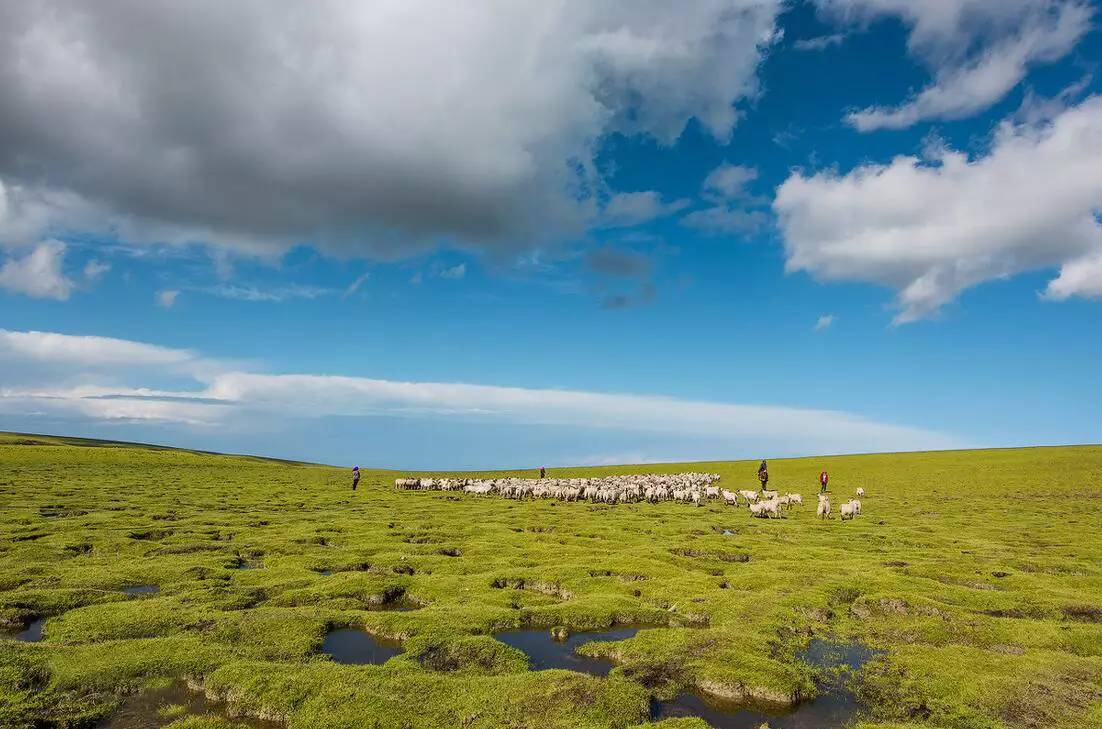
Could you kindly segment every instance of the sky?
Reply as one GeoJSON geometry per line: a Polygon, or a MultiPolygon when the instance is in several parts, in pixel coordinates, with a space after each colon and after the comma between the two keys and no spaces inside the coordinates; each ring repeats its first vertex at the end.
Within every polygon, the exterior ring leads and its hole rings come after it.
{"type": "Polygon", "coordinates": [[[1102,4],[1080,0],[753,0],[433,3],[405,0],[353,3],[0,0],[0,429],[162,443],[339,464],[412,469],[468,469],[775,457],[837,453],[1102,442],[1102,28],[1102,4]]]}

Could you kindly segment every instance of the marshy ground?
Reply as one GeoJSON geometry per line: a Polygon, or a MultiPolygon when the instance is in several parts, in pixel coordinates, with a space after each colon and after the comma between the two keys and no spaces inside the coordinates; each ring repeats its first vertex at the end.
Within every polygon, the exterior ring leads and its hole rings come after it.
{"type": "MultiPolygon", "coordinates": [[[[0,434],[0,623],[0,726],[171,726],[176,729],[242,726],[339,727],[706,727],[693,713],[798,727],[815,694],[844,690],[848,706],[833,715],[866,729],[936,726],[964,729],[1102,727],[1102,446],[770,460],[771,488],[804,493],[805,503],[779,520],[750,519],[745,508],[670,503],[602,505],[393,490],[394,472],[366,471],[355,494],[345,469],[57,438],[0,434]],[[613,663],[612,671],[535,670],[542,659],[493,635],[557,628],[572,632],[620,630],[615,639],[581,644],[581,654],[613,663]],[[826,467],[837,500],[864,487],[863,515],[851,522],[815,519],[816,477],[826,467]],[[335,660],[334,646],[347,628],[375,636],[376,661],[335,660]],[[866,652],[861,670],[825,669],[811,657],[822,641],[866,652]]],[[[725,489],[753,487],[756,462],[551,470],[549,476],[697,470],[721,473],[725,489]]]]}

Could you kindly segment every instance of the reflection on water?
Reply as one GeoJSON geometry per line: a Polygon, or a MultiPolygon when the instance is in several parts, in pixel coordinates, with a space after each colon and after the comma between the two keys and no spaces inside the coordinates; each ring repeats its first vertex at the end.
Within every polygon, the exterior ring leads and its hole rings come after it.
{"type": "Polygon", "coordinates": [[[381,664],[402,652],[400,643],[374,637],[365,631],[357,629],[338,629],[327,634],[320,650],[330,656],[338,663],[359,665],[372,664],[381,664]]]}
{"type": "Polygon", "coordinates": [[[582,644],[593,641],[617,641],[632,637],[639,631],[640,627],[626,627],[607,631],[575,633],[562,641],[554,640],[547,629],[522,630],[500,633],[493,636],[498,640],[519,649],[528,655],[532,671],[555,668],[572,670],[598,676],[606,676],[612,668],[611,664],[604,660],[586,657],[575,653],[575,649],[582,644]]]}
{"type": "Polygon", "coordinates": [[[232,721],[256,729],[282,729],[282,724],[234,716],[226,705],[209,700],[203,693],[188,690],[181,681],[165,688],[148,690],[125,698],[117,711],[97,724],[97,729],[145,729],[165,726],[175,720],[187,716],[213,716],[232,721]]]}

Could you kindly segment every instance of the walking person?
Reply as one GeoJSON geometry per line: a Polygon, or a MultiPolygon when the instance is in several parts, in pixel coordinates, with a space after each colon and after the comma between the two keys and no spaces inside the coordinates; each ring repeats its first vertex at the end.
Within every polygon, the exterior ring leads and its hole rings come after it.
{"type": "Polygon", "coordinates": [[[352,491],[356,491],[360,478],[360,471],[358,465],[353,467],[352,474],[352,491]]]}
{"type": "Polygon", "coordinates": [[[761,484],[761,490],[765,491],[769,478],[766,460],[763,459],[759,466],[758,473],[758,477],[761,484]]]}
{"type": "Polygon", "coordinates": [[[541,479],[545,478],[546,472],[545,466],[541,466],[539,470],[539,478],[541,479]]]}
{"type": "Polygon", "coordinates": [[[826,493],[828,484],[829,477],[827,471],[823,470],[819,475],[820,487],[820,493],[826,493]]]}

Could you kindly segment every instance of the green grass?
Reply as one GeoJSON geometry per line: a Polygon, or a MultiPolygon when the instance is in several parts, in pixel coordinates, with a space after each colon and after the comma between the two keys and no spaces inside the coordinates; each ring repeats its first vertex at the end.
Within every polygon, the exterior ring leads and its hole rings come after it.
{"type": "MultiPolygon", "coordinates": [[[[122,693],[185,676],[241,710],[296,727],[627,727],[646,722],[649,696],[669,697],[683,690],[751,695],[785,702],[814,692],[813,670],[794,658],[813,636],[860,641],[885,652],[854,679],[866,707],[862,728],[930,726],[975,729],[1102,726],[1102,446],[875,455],[770,461],[771,487],[803,492],[807,504],[781,520],[751,520],[745,512],[713,503],[700,508],[670,503],[606,506],[392,490],[393,472],[367,471],[355,495],[345,470],[305,464],[53,437],[0,434],[0,621],[13,626],[45,614],[45,641],[33,644],[0,641],[0,726],[80,726],[114,709],[122,693]],[[657,625],[624,642],[591,644],[588,653],[613,657],[618,665],[607,680],[562,671],[530,672],[523,655],[486,636],[523,626],[597,628],[616,622],[657,625]],[[404,642],[406,652],[382,666],[342,666],[317,653],[327,629],[352,625],[404,642]],[[817,473],[826,467],[837,498],[864,486],[863,517],[847,523],[813,517],[817,473]],[[371,609],[398,594],[423,607],[406,613],[371,609]],[[156,595],[126,596],[120,587],[159,584],[156,595]],[[233,570],[244,560],[258,569],[233,570]]],[[[757,463],[729,462],[552,470],[552,476],[691,470],[718,471],[726,488],[751,487],[757,463]]],[[[220,718],[181,717],[173,727],[232,726],[220,718]]],[[[701,726],[700,722],[664,721],[662,728],[701,726]]]]}

